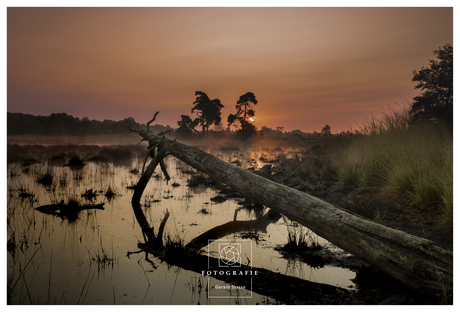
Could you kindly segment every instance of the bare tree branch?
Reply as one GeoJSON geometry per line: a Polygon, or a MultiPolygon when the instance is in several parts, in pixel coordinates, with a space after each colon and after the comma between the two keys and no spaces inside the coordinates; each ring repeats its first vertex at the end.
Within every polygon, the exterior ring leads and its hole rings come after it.
{"type": "Polygon", "coordinates": [[[147,136],[149,133],[149,126],[156,118],[156,117],[159,112],[158,110],[154,115],[153,119],[147,122],[147,136]]]}

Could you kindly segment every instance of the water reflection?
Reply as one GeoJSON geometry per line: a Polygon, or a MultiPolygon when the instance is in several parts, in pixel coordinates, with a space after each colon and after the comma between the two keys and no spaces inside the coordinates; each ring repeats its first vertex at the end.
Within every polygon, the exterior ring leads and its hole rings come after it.
{"type": "MultiPolygon", "coordinates": [[[[170,216],[167,212],[160,225],[157,235],[153,232],[153,228],[148,225],[139,204],[133,202],[133,209],[144,234],[144,243],[139,243],[138,247],[147,254],[150,254],[170,265],[200,274],[208,279],[208,291],[212,289],[209,285],[221,285],[224,281],[228,286],[224,285],[219,287],[229,289],[229,293],[224,296],[213,297],[208,295],[208,298],[223,298],[234,299],[236,304],[253,297],[253,292],[288,303],[298,303],[296,293],[305,304],[322,303],[319,294],[326,293],[330,296],[336,295],[338,303],[343,292],[332,286],[310,282],[295,277],[273,272],[263,268],[256,268],[249,266],[250,258],[247,264],[240,263],[236,271],[229,271],[228,268],[216,264],[220,261],[212,258],[212,254],[203,255],[200,251],[214,240],[249,229],[253,230],[265,229],[267,225],[280,219],[280,215],[269,212],[258,220],[244,221],[238,221],[234,220],[211,229],[190,241],[185,247],[181,241],[168,238],[164,245],[162,239],[165,224],[170,216]],[[300,296],[301,291],[309,294],[300,296]],[[217,278],[220,282],[213,280],[217,278]],[[248,271],[250,275],[247,279],[248,271]],[[246,275],[242,277],[238,275],[246,275]]],[[[197,293],[200,297],[201,290],[197,293]]]]}
{"type": "MultiPolygon", "coordinates": [[[[58,163],[48,161],[30,162],[26,165],[12,163],[8,165],[7,235],[8,243],[8,301],[13,304],[245,304],[285,302],[272,291],[281,285],[302,285],[316,294],[317,288],[310,281],[347,287],[355,274],[347,270],[328,267],[314,269],[300,261],[285,260],[274,248],[287,240],[287,226],[280,217],[265,207],[257,207],[237,197],[221,202],[211,200],[222,191],[214,185],[187,186],[187,181],[197,175],[193,169],[170,156],[164,160],[171,178],[167,184],[160,169],[149,182],[138,206],[134,207],[131,202],[133,190],[128,188],[137,183],[143,159],[139,158],[128,163],[118,164],[85,160],[85,166],[76,170],[58,163]],[[252,240],[254,246],[251,264],[262,272],[254,286],[253,298],[214,299],[208,297],[207,288],[208,283],[232,284],[233,280],[202,276],[202,270],[207,267],[208,255],[196,251],[206,251],[208,239],[252,240]],[[58,214],[47,214],[34,209],[42,206],[67,204],[73,200],[83,206],[104,203],[104,210],[88,208],[79,211],[76,218],[70,219],[58,214]],[[180,250],[169,250],[172,259],[166,257],[165,246],[168,238],[195,252],[185,258],[180,250]],[[36,178],[49,171],[53,178],[49,186],[38,183],[36,178]]],[[[217,150],[216,153],[229,162],[238,161],[243,168],[253,167],[259,169],[281,155],[281,151],[233,151],[217,150]]],[[[238,291],[243,298],[242,290],[232,290],[232,298],[238,291]]]]}

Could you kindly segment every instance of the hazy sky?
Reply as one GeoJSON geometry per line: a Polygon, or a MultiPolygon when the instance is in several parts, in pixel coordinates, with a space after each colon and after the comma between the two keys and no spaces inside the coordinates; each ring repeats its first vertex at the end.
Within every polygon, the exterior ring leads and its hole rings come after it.
{"type": "Polygon", "coordinates": [[[328,123],[334,133],[354,127],[372,114],[379,115],[383,107],[394,102],[401,104],[419,94],[412,79],[414,69],[418,70],[434,58],[433,51],[447,43],[453,43],[453,8],[447,8],[199,8],[11,8],[7,8],[7,111],[41,115],[63,112],[82,118],[118,120],[133,116],[138,122],[145,123],[159,110],[158,123],[176,127],[181,114],[191,115],[196,90],[206,92],[211,99],[218,98],[225,107],[221,112],[225,127],[228,114],[235,113],[235,105],[240,96],[252,91],[259,102],[256,108],[256,124],[258,128],[283,126],[285,130],[319,131],[328,123]]]}

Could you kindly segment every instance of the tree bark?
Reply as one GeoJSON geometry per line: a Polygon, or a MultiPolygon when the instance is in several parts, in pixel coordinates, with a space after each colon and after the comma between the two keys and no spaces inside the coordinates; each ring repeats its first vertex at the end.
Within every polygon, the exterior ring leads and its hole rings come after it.
{"type": "MultiPolygon", "coordinates": [[[[334,206],[315,197],[272,181],[232,165],[212,155],[197,149],[166,138],[142,132],[138,133],[149,141],[150,146],[159,143],[159,153],[170,154],[181,160],[196,169],[223,183],[254,201],[264,205],[285,216],[307,227],[318,235],[386,273],[415,291],[422,293],[433,294],[445,293],[452,291],[453,271],[453,253],[437,246],[431,241],[387,227],[340,208],[334,206]]],[[[138,189],[135,197],[138,201],[144,189],[138,189]]],[[[142,177],[140,181],[144,188],[148,177],[142,177]]],[[[158,164],[158,158],[151,161],[158,164]]],[[[147,170],[149,177],[153,171],[147,170]]]]}

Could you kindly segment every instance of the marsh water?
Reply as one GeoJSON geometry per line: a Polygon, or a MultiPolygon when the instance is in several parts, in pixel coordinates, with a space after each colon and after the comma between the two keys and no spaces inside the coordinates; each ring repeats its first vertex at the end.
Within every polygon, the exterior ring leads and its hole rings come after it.
{"type": "MultiPolygon", "coordinates": [[[[145,155],[135,155],[122,163],[82,157],[84,166],[68,166],[68,157],[49,157],[42,155],[43,161],[24,160],[8,163],[7,231],[8,247],[7,262],[8,284],[8,303],[13,304],[262,304],[284,303],[248,290],[237,290],[236,295],[223,298],[209,296],[206,284],[227,284],[217,276],[208,276],[170,264],[139,248],[139,243],[146,242],[131,203],[133,188],[139,180],[145,155]],[[34,208],[72,200],[82,205],[104,203],[104,209],[86,209],[71,217],[42,213],[34,208]],[[38,179],[46,173],[53,178],[47,185],[38,179]],[[108,190],[116,194],[108,196],[108,190]]],[[[242,208],[243,197],[233,197],[226,200],[214,200],[222,190],[214,185],[188,185],[197,174],[193,168],[170,156],[164,160],[171,180],[167,182],[159,167],[148,184],[141,201],[142,213],[156,232],[166,213],[170,213],[164,231],[166,236],[186,244],[206,231],[234,220],[255,220],[268,211],[267,206],[258,210],[242,208]]],[[[347,269],[327,265],[312,267],[300,259],[288,257],[276,248],[286,244],[289,231],[307,233],[308,229],[283,217],[261,228],[234,232],[223,239],[249,241],[252,247],[251,266],[314,282],[352,289],[355,273],[347,269]]],[[[259,169],[281,157],[292,157],[297,150],[275,149],[271,146],[258,146],[243,150],[239,149],[207,148],[208,152],[245,169],[250,167],[259,169]]],[[[321,238],[313,237],[323,248],[336,249],[333,245],[321,238]]]]}

